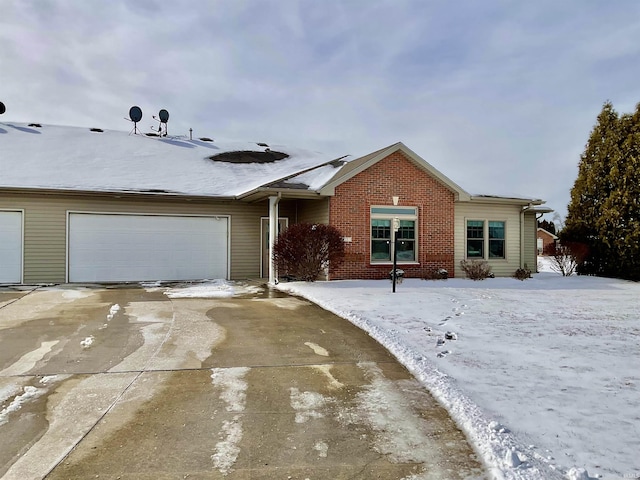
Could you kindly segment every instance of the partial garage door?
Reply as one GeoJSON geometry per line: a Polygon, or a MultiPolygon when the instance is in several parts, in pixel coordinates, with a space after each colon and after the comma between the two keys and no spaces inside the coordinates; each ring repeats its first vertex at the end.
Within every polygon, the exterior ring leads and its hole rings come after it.
{"type": "Polygon", "coordinates": [[[228,218],[221,217],[103,214],[69,213],[68,263],[68,281],[73,282],[90,282],[212,279],[227,278],[228,266],[228,218]]]}
{"type": "Polygon", "coordinates": [[[14,211],[0,211],[0,283],[21,283],[22,261],[22,212],[14,211]]]}

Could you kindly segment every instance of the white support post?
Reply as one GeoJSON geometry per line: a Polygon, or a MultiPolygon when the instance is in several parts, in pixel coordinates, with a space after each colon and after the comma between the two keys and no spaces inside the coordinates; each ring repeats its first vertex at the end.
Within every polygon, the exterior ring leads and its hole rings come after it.
{"type": "Polygon", "coordinates": [[[276,267],[274,263],[274,255],[273,257],[274,247],[278,233],[278,227],[279,211],[278,204],[280,200],[280,195],[269,197],[269,256],[270,254],[269,263],[269,284],[276,285],[277,277],[276,267]]]}

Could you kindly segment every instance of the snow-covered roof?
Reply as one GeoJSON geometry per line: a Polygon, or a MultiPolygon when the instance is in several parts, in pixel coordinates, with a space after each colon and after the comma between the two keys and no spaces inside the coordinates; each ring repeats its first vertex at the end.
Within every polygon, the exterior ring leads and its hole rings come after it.
{"type": "Polygon", "coordinates": [[[542,200],[517,196],[471,195],[400,142],[358,158],[347,160],[307,150],[257,142],[226,141],[204,137],[168,136],[162,137],[116,131],[74,127],[0,122],[0,189],[40,189],[69,191],[167,194],[256,200],[277,191],[299,196],[332,195],[336,186],[399,149],[409,158],[452,190],[460,201],[487,201],[515,203],[525,205],[540,205],[542,200]]]}
{"type": "Polygon", "coordinates": [[[545,211],[547,212],[554,211],[543,207],[539,207],[537,206],[546,202],[541,199],[525,195],[511,194],[498,195],[476,194],[471,194],[471,201],[496,202],[504,203],[505,202],[519,204],[526,206],[531,205],[530,210],[536,210],[541,209],[540,212],[545,211]]]}
{"type": "Polygon", "coordinates": [[[0,123],[0,188],[28,188],[79,191],[160,193],[197,196],[237,197],[266,185],[304,173],[304,183],[310,191],[326,182],[328,171],[336,172],[337,165],[330,168],[318,168],[336,159],[320,153],[278,145],[266,145],[252,142],[228,142],[216,139],[210,141],[206,137],[190,139],[184,136],[151,137],[144,134],[131,134],[120,131],[96,131],[86,128],[44,125],[0,123]],[[243,152],[234,158],[232,152],[243,152]],[[210,157],[223,154],[218,160],[210,157]]]}

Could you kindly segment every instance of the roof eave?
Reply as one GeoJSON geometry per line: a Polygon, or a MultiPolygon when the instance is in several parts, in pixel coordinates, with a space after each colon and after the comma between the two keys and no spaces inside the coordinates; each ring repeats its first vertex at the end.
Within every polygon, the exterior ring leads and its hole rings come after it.
{"type": "Polygon", "coordinates": [[[302,189],[297,189],[279,188],[277,189],[271,188],[260,187],[237,196],[236,199],[246,202],[251,203],[265,200],[273,196],[279,196],[283,199],[312,199],[316,200],[325,197],[319,192],[314,190],[302,189]]]}
{"type": "Polygon", "coordinates": [[[88,195],[110,197],[135,196],[175,198],[201,199],[227,201],[234,200],[234,196],[224,196],[214,195],[194,194],[178,192],[154,192],[130,190],[110,190],[106,189],[102,190],[59,188],[25,187],[4,187],[0,186],[0,193],[60,195],[67,195],[84,196],[88,195]]]}
{"type": "Polygon", "coordinates": [[[530,206],[532,207],[544,204],[546,201],[539,199],[535,199],[523,198],[511,197],[476,195],[471,195],[469,201],[474,202],[490,203],[501,204],[507,204],[525,206],[530,206]]]}

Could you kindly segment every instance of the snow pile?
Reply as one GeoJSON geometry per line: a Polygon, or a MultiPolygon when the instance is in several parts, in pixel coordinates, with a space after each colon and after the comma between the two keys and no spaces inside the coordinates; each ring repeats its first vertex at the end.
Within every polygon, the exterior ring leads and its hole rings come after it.
{"type": "Polygon", "coordinates": [[[169,298],[229,298],[234,296],[254,294],[261,290],[260,286],[245,285],[229,282],[225,280],[206,280],[196,284],[181,285],[173,287],[164,292],[169,298]]]}
{"type": "Polygon", "coordinates": [[[113,319],[113,318],[117,313],[120,309],[120,307],[118,304],[114,304],[114,305],[110,307],[110,310],[108,315],[107,316],[107,320],[109,321],[113,319]]]}
{"type": "Polygon", "coordinates": [[[45,393],[46,389],[41,389],[31,386],[24,386],[22,395],[16,395],[9,405],[0,410],[0,426],[7,424],[9,415],[21,409],[23,404],[27,403],[28,401],[33,400],[45,393]]]}
{"type": "Polygon", "coordinates": [[[87,349],[91,347],[93,344],[95,340],[95,338],[92,334],[92,336],[87,337],[80,342],[81,345],[83,349],[87,349]]]}
{"type": "Polygon", "coordinates": [[[342,281],[309,283],[295,282],[279,284],[279,288],[305,297],[342,316],[369,333],[405,364],[448,410],[475,445],[495,477],[509,479],[549,479],[583,475],[594,477],[621,477],[640,474],[640,459],[636,451],[640,425],[637,399],[640,392],[640,365],[638,361],[638,337],[640,333],[640,284],[592,277],[563,277],[554,273],[541,273],[525,281],[508,278],[489,279],[479,282],[462,279],[435,281],[406,279],[394,295],[389,281],[342,281]]]}

